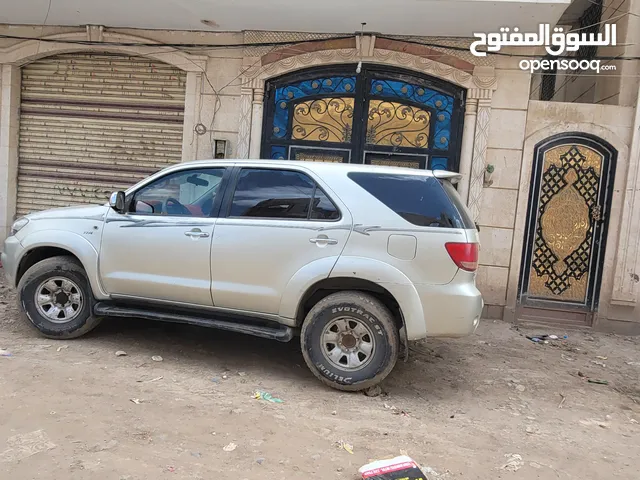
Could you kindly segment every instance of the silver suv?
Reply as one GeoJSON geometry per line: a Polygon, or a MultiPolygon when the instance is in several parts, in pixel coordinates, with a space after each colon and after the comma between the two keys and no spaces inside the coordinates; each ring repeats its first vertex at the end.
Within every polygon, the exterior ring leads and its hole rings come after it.
{"type": "Polygon", "coordinates": [[[60,208],[31,214],[16,221],[5,243],[1,259],[10,284],[16,287],[25,318],[46,337],[65,339],[86,335],[105,317],[134,317],[215,327],[288,342],[299,334],[305,362],[314,374],[330,387],[349,391],[366,389],[378,383],[390,373],[407,341],[431,337],[470,335],[477,328],[484,302],[474,283],[479,251],[478,231],[452,185],[460,176],[449,172],[363,165],[260,160],[185,162],[162,170],[125,191],[112,194],[109,205],[60,208]]]}

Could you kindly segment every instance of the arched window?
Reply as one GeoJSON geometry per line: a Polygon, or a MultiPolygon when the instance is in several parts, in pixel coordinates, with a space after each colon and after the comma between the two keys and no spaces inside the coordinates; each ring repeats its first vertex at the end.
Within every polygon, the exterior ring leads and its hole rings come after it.
{"type": "Polygon", "coordinates": [[[395,165],[416,168],[458,170],[463,114],[464,90],[451,84],[393,68],[370,65],[363,65],[360,73],[356,73],[356,64],[308,69],[268,81],[266,86],[262,158],[395,165]]]}

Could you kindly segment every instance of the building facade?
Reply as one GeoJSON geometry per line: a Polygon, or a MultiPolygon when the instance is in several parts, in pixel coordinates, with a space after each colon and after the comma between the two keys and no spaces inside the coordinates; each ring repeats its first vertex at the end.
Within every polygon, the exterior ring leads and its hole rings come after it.
{"type": "Polygon", "coordinates": [[[480,228],[482,242],[478,284],[485,298],[487,318],[549,325],[553,328],[590,326],[625,333],[640,333],[638,302],[640,222],[639,172],[640,162],[640,115],[638,109],[638,66],[635,37],[639,31],[640,0],[607,0],[593,11],[598,1],[496,2],[457,1],[423,2],[431,20],[416,23],[409,12],[385,16],[384,1],[372,21],[355,33],[345,34],[347,24],[360,26],[360,12],[348,10],[337,23],[308,6],[291,7],[300,23],[280,18],[260,20],[259,10],[246,18],[223,11],[220,22],[201,20],[198,28],[164,11],[149,25],[120,13],[75,19],[64,1],[45,26],[37,23],[27,1],[0,30],[0,239],[17,216],[41,209],[90,202],[104,202],[112,191],[122,189],[174,162],[210,158],[262,158],[401,165],[410,168],[449,169],[464,175],[457,187],[480,228]],[[576,30],[616,23],[619,45],[575,54],[607,58],[617,69],[594,75],[582,72],[531,73],[521,68],[521,60],[544,57],[545,52],[533,47],[512,47],[478,58],[468,51],[474,31],[496,31],[505,24],[535,32],[540,22],[576,30]],[[459,18],[458,22],[438,22],[431,18],[459,18]],[[232,31],[216,31],[218,23],[232,31]],[[535,8],[523,17],[522,8],[535,8]]]}

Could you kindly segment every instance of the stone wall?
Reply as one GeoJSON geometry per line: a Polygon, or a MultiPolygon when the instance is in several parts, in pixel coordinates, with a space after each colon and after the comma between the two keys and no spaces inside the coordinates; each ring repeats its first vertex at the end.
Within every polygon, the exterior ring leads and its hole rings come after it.
{"type": "Polygon", "coordinates": [[[498,57],[496,64],[496,75],[498,82],[498,87],[493,96],[491,106],[491,117],[486,162],[495,168],[490,180],[491,184],[485,186],[479,219],[481,244],[480,268],[478,274],[478,285],[482,292],[487,306],[485,314],[488,318],[502,318],[506,299],[508,278],[511,265],[511,254],[515,221],[515,207],[519,194],[518,189],[522,158],[522,149],[526,123],[531,74],[518,68],[519,57],[498,57]]]}

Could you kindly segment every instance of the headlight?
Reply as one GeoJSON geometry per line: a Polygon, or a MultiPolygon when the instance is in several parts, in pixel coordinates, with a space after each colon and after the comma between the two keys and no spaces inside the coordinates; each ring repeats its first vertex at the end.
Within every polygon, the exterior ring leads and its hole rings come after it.
{"type": "Polygon", "coordinates": [[[27,225],[29,223],[29,219],[25,217],[22,217],[14,222],[11,228],[11,235],[14,235],[27,225]]]}

